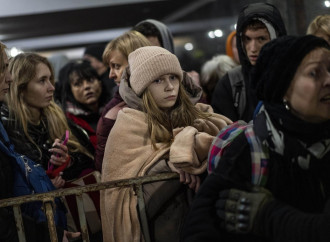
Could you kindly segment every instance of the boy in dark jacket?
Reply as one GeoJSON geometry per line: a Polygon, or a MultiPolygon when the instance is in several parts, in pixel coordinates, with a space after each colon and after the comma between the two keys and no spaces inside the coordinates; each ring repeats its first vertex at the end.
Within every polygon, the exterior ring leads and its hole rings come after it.
{"type": "Polygon", "coordinates": [[[233,121],[242,120],[249,122],[252,118],[253,113],[257,103],[256,96],[250,86],[250,75],[254,65],[255,65],[260,51],[263,46],[271,40],[281,36],[286,35],[286,31],[284,23],[278,10],[275,6],[267,3],[253,3],[255,4],[250,4],[241,9],[237,23],[236,42],[241,65],[229,71],[217,84],[213,93],[212,103],[211,104],[215,112],[224,115],[233,121]]]}

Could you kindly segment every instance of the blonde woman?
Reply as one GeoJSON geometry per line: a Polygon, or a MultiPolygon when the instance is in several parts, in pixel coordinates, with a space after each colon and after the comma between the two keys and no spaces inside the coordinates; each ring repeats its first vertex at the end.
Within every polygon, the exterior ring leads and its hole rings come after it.
{"type": "Polygon", "coordinates": [[[330,15],[328,14],[324,14],[326,15],[320,15],[316,16],[313,20],[309,25],[307,30],[307,34],[315,35],[316,36],[325,39],[330,45],[330,15]]]}
{"type": "Polygon", "coordinates": [[[62,144],[61,139],[69,128],[66,118],[62,110],[53,100],[54,88],[54,74],[49,61],[45,58],[34,53],[22,53],[13,58],[10,62],[9,69],[13,80],[8,97],[7,106],[2,106],[2,115],[3,121],[9,136],[15,147],[17,152],[25,155],[39,164],[46,170],[52,166],[56,167],[63,166],[63,171],[51,179],[56,188],[63,187],[66,180],[70,180],[78,177],[92,170],[93,168],[93,161],[92,157],[83,146],[81,146],[75,136],[71,133],[68,141],[66,145],[62,144]]]}
{"type": "MultiPolygon", "coordinates": [[[[114,80],[117,85],[119,86],[123,71],[127,67],[128,63],[128,55],[135,50],[140,47],[146,46],[150,46],[150,42],[143,35],[136,31],[129,31],[111,41],[107,45],[103,54],[103,61],[111,68],[110,72],[109,77],[114,80]]],[[[109,134],[116,120],[117,115],[119,110],[123,108],[126,105],[118,91],[114,95],[114,96],[107,105],[106,105],[98,122],[97,127],[96,133],[97,137],[97,145],[95,155],[95,165],[97,170],[101,171],[105,145],[109,134]]]]}
{"type": "MultiPolygon", "coordinates": [[[[143,187],[151,241],[179,241],[182,223],[189,206],[188,194],[198,190],[200,180],[198,175],[203,174],[206,168],[207,154],[213,139],[221,129],[232,122],[225,117],[211,112],[210,106],[203,104],[194,105],[200,98],[202,90],[182,71],[177,57],[165,49],[157,46],[146,46],[138,49],[130,54],[128,60],[129,66],[123,74],[119,89],[121,95],[129,108],[123,108],[118,114],[117,120],[107,140],[102,167],[102,181],[123,179],[166,172],[176,172],[180,174],[180,181],[188,185],[190,189],[177,181],[152,183],[143,187]]],[[[133,188],[116,188],[101,193],[101,210],[104,241],[143,241],[144,238],[136,209],[137,201],[133,188]]]]}

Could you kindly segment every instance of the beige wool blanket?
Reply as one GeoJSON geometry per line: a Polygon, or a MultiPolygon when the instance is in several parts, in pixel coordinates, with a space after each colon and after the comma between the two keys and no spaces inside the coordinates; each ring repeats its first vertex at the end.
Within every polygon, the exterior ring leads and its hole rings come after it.
{"type": "MultiPolygon", "coordinates": [[[[154,149],[151,144],[145,113],[131,108],[124,108],[119,113],[115,124],[108,138],[105,149],[102,171],[102,182],[144,176],[146,173],[155,163],[163,158],[169,158],[170,167],[177,168],[192,174],[200,174],[206,170],[208,152],[213,139],[223,127],[231,123],[230,119],[218,114],[212,114],[208,120],[199,119],[195,121],[194,125],[174,130],[174,140],[170,147],[160,143],[157,144],[158,150],[154,149]]],[[[136,242],[144,240],[141,230],[137,210],[137,197],[131,187],[107,189],[101,192],[101,211],[103,234],[104,242],[136,242]]],[[[198,104],[195,106],[204,111],[211,111],[210,106],[203,104],[198,104]]]]}

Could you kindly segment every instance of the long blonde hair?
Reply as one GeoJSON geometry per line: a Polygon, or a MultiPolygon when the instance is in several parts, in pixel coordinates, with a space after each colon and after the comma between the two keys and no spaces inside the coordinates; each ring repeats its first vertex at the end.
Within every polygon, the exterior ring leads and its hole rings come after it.
{"type": "MultiPolygon", "coordinates": [[[[24,100],[23,95],[24,91],[26,90],[29,83],[36,75],[36,66],[40,63],[45,64],[49,69],[51,73],[50,81],[54,86],[54,73],[51,65],[46,58],[34,53],[22,53],[11,59],[9,65],[9,70],[12,76],[13,82],[10,88],[10,92],[7,97],[7,101],[9,112],[9,118],[14,121],[15,128],[19,127],[22,128],[25,135],[36,147],[39,151],[41,157],[41,150],[28,133],[28,124],[34,123],[31,119],[32,116],[27,104],[24,100]]],[[[46,120],[50,138],[51,141],[62,137],[66,130],[70,130],[64,113],[60,107],[52,100],[49,105],[41,110],[41,120],[46,120]]],[[[92,155],[83,147],[79,143],[75,136],[70,131],[70,138],[67,145],[70,152],[81,152],[92,158],[92,155]]]]}
{"type": "Polygon", "coordinates": [[[179,88],[178,97],[176,102],[173,108],[168,112],[163,110],[158,107],[148,88],[144,92],[142,95],[143,105],[144,111],[147,116],[148,128],[151,139],[152,146],[157,149],[156,143],[161,142],[170,145],[173,140],[173,130],[174,128],[190,126],[193,124],[196,119],[208,119],[210,116],[210,114],[203,112],[199,110],[193,105],[188,96],[181,81],[180,81],[179,88]]]}

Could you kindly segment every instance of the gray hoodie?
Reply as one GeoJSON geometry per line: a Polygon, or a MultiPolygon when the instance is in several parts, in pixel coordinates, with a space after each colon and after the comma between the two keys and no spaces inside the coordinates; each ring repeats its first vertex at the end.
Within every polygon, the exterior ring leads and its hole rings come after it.
{"type": "Polygon", "coordinates": [[[143,23],[147,22],[152,24],[159,30],[162,40],[163,48],[167,49],[169,51],[174,54],[174,50],[173,37],[170,31],[166,25],[159,21],[152,19],[147,19],[140,22],[135,26],[137,26],[143,23]]]}

